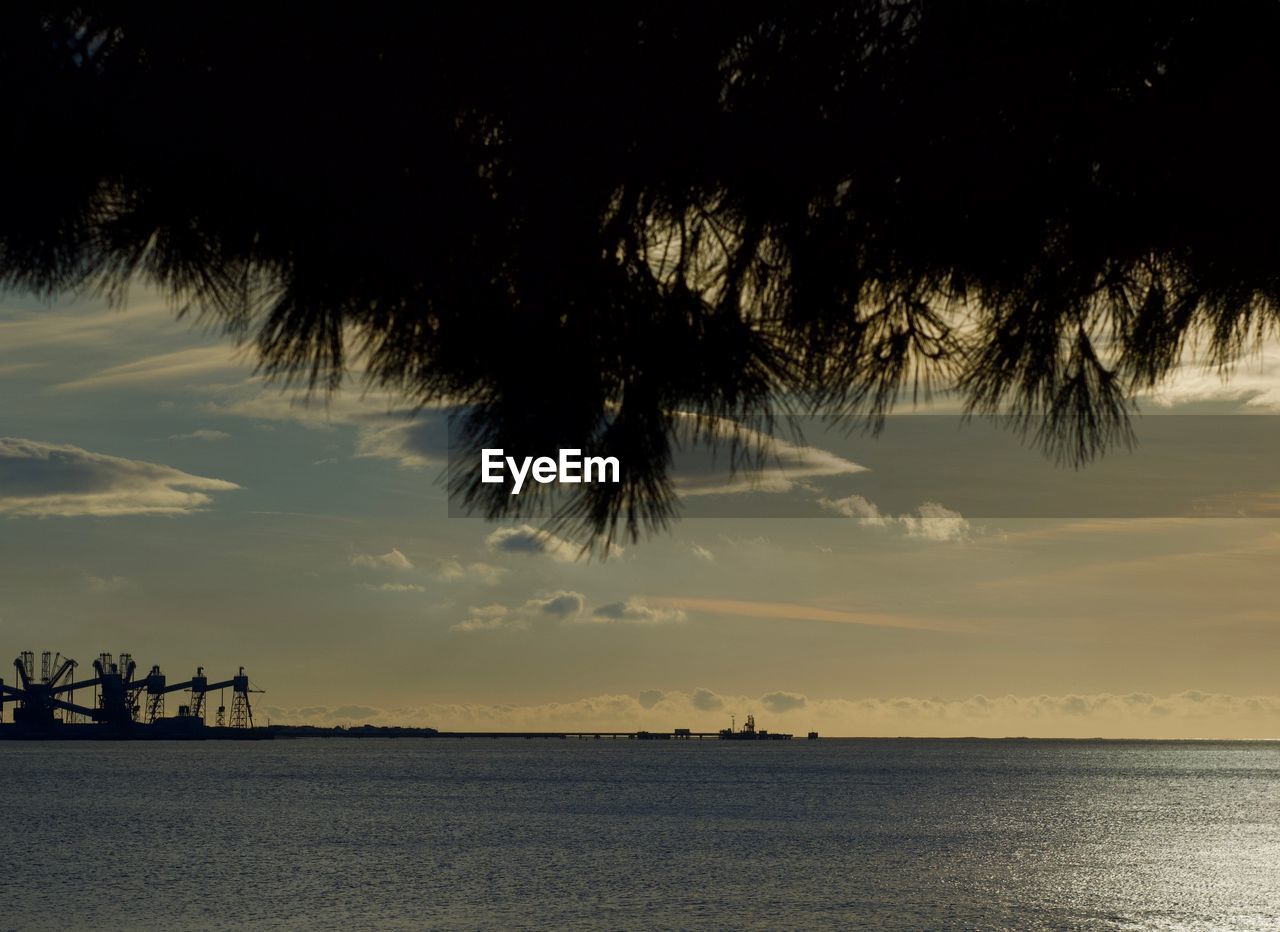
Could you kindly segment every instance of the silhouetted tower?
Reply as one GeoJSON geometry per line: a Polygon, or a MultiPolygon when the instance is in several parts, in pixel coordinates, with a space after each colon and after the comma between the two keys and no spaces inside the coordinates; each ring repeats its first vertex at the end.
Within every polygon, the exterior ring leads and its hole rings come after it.
{"type": "Polygon", "coordinates": [[[205,718],[205,696],[207,688],[207,678],[203,672],[203,666],[197,667],[197,673],[191,678],[189,712],[191,716],[198,718],[203,722],[205,718]]]}
{"type": "Polygon", "coordinates": [[[253,727],[251,706],[248,698],[249,688],[248,678],[242,665],[239,670],[239,674],[232,679],[233,697],[230,721],[230,727],[237,728],[249,728],[253,727]]]}
{"type": "Polygon", "coordinates": [[[151,724],[164,717],[165,707],[166,678],[162,673],[158,665],[153,665],[146,679],[146,692],[147,696],[146,713],[146,722],[151,724]]]}
{"type": "Polygon", "coordinates": [[[111,654],[103,652],[94,663],[98,692],[97,710],[95,719],[99,722],[119,727],[132,723],[136,716],[128,685],[133,669],[132,661],[127,654],[120,655],[120,663],[114,662],[111,654]]]}

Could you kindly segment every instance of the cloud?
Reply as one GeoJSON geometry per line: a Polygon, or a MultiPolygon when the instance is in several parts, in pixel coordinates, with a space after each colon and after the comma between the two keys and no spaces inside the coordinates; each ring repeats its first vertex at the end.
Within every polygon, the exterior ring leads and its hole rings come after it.
{"type": "Polygon", "coordinates": [[[841,499],[834,500],[825,498],[818,499],[818,503],[821,507],[844,517],[856,519],[862,523],[871,526],[885,526],[889,519],[882,515],[878,507],[864,497],[854,494],[841,499]]]}
{"type": "Polygon", "coordinates": [[[326,397],[324,403],[317,403],[305,396],[274,391],[257,377],[225,390],[229,397],[204,405],[203,410],[209,414],[250,418],[262,421],[292,422],[313,429],[352,427],[356,429],[355,457],[392,460],[403,468],[417,469],[448,463],[448,412],[443,405],[420,411],[406,404],[403,396],[389,391],[360,391],[344,389],[326,397]]]}
{"type": "Polygon", "coordinates": [[[368,719],[381,715],[381,710],[377,708],[358,705],[344,705],[324,713],[324,717],[329,720],[337,720],[368,719]]]}
{"type": "Polygon", "coordinates": [[[898,520],[905,529],[908,537],[918,538],[940,542],[957,542],[967,540],[970,536],[970,523],[959,513],[933,502],[924,502],[918,508],[915,515],[908,514],[900,516],[898,520]]]}
{"type": "Polygon", "coordinates": [[[506,573],[506,569],[482,562],[473,562],[465,565],[455,559],[440,560],[437,570],[437,579],[448,582],[473,580],[486,585],[496,585],[506,573]]]}
{"type": "Polygon", "coordinates": [[[235,483],[193,475],[172,467],[90,452],[75,446],[12,438],[0,438],[0,513],[15,517],[55,517],[153,515],[172,515],[200,511],[213,502],[209,493],[239,489],[235,483]]]}
{"type": "Polygon", "coordinates": [[[233,349],[223,344],[186,349],[150,356],[121,365],[108,368],[86,377],[62,383],[55,388],[62,391],[97,389],[186,379],[219,371],[244,371],[246,364],[235,360],[233,349]]]}
{"type": "Polygon", "coordinates": [[[664,699],[665,694],[659,690],[643,690],[637,697],[638,701],[642,708],[647,709],[651,709],[664,699]]]}
{"type": "Polygon", "coordinates": [[[420,593],[426,591],[425,587],[419,585],[409,584],[385,583],[380,585],[362,584],[364,588],[374,591],[401,593],[413,592],[414,593],[420,593]]]}
{"type": "MultiPolygon", "coordinates": [[[[866,472],[867,468],[829,451],[784,440],[726,419],[712,419],[704,423],[704,434],[714,442],[726,444],[736,437],[744,450],[763,450],[760,470],[741,470],[736,476],[728,468],[718,465],[709,450],[699,450],[697,455],[678,462],[672,472],[672,481],[679,495],[687,497],[745,493],[780,493],[808,487],[805,480],[866,472]]],[[[681,414],[692,425],[694,415],[681,414]]]]}
{"type": "Polygon", "coordinates": [[[719,695],[708,689],[699,687],[694,690],[691,697],[691,704],[693,708],[702,711],[714,711],[724,708],[724,701],[719,695]]]}
{"type": "Polygon", "coordinates": [[[359,424],[355,455],[360,458],[374,458],[394,461],[404,468],[417,469],[448,463],[448,444],[446,424],[442,418],[438,419],[422,414],[417,420],[409,421],[406,414],[386,415],[400,422],[383,424],[375,422],[359,424]]]}
{"type": "Polygon", "coordinates": [[[534,622],[550,619],[559,622],[574,621],[585,611],[586,599],[582,593],[560,590],[526,600],[522,605],[512,608],[499,604],[468,608],[467,618],[452,626],[451,630],[463,633],[504,629],[509,630],[528,630],[534,622]]]}
{"type": "Polygon", "coordinates": [[[120,576],[99,577],[90,575],[85,577],[86,587],[93,593],[107,593],[118,592],[130,588],[131,582],[128,578],[120,576]]]}
{"type": "Polygon", "coordinates": [[[231,435],[223,431],[207,429],[199,429],[188,433],[174,434],[169,436],[169,440],[194,440],[206,442],[216,442],[229,439],[231,435]]]}
{"type": "Polygon", "coordinates": [[[807,703],[807,698],[800,694],[782,691],[775,691],[761,696],[760,701],[769,712],[780,714],[804,708],[807,703]]]}
{"type": "Polygon", "coordinates": [[[1154,391],[1148,401],[1155,406],[1165,408],[1207,403],[1219,404],[1230,403],[1247,410],[1280,413],[1280,343],[1271,337],[1256,356],[1242,361],[1225,374],[1197,357],[1193,347],[1187,350],[1179,364],[1154,391]]]}
{"type": "Polygon", "coordinates": [[[633,597],[623,601],[601,605],[592,612],[592,621],[608,623],[626,623],[650,625],[656,625],[685,622],[686,618],[685,612],[679,608],[651,606],[639,598],[633,597]]]}
{"type": "Polygon", "coordinates": [[[585,609],[586,600],[584,596],[580,593],[561,590],[543,599],[535,599],[527,601],[521,609],[526,612],[548,615],[561,620],[579,617],[585,609]]]}
{"type": "Polygon", "coordinates": [[[545,555],[559,562],[572,562],[578,558],[581,548],[550,533],[525,524],[517,527],[508,527],[498,528],[486,537],[485,545],[488,550],[495,553],[512,554],[545,555]]]}
{"type": "Polygon", "coordinates": [[[882,514],[878,506],[857,494],[838,499],[820,498],[816,500],[820,507],[841,516],[852,519],[865,526],[884,528],[896,527],[902,529],[907,537],[938,542],[961,542],[969,539],[972,533],[972,526],[960,513],[934,502],[924,502],[915,511],[896,516],[882,514]]]}
{"type": "Polygon", "coordinates": [[[452,631],[466,633],[503,629],[523,630],[528,628],[528,621],[505,606],[498,604],[469,608],[467,618],[451,626],[452,631]]]}
{"type": "Polygon", "coordinates": [[[410,570],[415,567],[410,560],[401,552],[394,547],[390,552],[381,555],[363,554],[355,554],[349,557],[349,561],[353,566],[371,569],[384,569],[389,568],[397,570],[410,570]]]}
{"type": "Polygon", "coordinates": [[[736,536],[721,534],[718,538],[733,550],[759,555],[768,553],[775,549],[773,543],[766,537],[762,535],[750,536],[736,536]]]}
{"type": "Polygon", "coordinates": [[[829,716],[836,714],[863,721],[860,731],[870,734],[885,733],[883,722],[894,721],[894,726],[912,734],[1037,735],[1077,737],[1246,737],[1258,730],[1273,729],[1280,720],[1280,696],[1243,697],[1189,690],[1160,697],[1145,692],[990,697],[980,694],[955,699],[902,697],[853,700],[826,700],[816,704],[829,716]]]}
{"type": "Polygon", "coordinates": [[[97,347],[119,338],[123,334],[131,343],[139,332],[153,332],[162,319],[172,321],[173,311],[163,299],[130,302],[129,307],[121,309],[96,307],[86,311],[84,307],[44,308],[20,314],[15,318],[0,321],[0,343],[9,351],[48,348],[62,349],[66,347],[97,347]]]}
{"type": "Polygon", "coordinates": [[[293,394],[271,389],[261,377],[252,377],[234,385],[224,386],[221,391],[221,400],[206,402],[200,407],[204,413],[221,417],[240,417],[269,422],[287,422],[318,429],[355,425],[367,417],[386,416],[387,408],[371,402],[360,394],[341,389],[332,395],[326,395],[323,402],[317,402],[305,394],[293,394]]]}
{"type": "Polygon", "coordinates": [[[40,368],[42,364],[36,363],[9,363],[7,364],[0,364],[0,377],[7,376],[40,368]]]}
{"type": "Polygon", "coordinates": [[[706,614],[794,621],[811,621],[956,633],[967,633],[975,630],[971,625],[942,618],[918,617],[881,612],[866,612],[795,603],[699,597],[651,597],[647,600],[652,604],[706,614]]]}
{"type": "Polygon", "coordinates": [[[715,562],[715,557],[712,551],[695,543],[691,547],[691,551],[694,557],[705,562],[715,562]]]}

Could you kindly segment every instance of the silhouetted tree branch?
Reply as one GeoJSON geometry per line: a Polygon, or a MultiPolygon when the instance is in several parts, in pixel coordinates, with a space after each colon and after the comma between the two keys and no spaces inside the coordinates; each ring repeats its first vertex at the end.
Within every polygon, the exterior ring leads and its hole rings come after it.
{"type": "MultiPolygon", "coordinates": [[[[446,399],[463,407],[474,443],[530,451],[571,445],[624,458],[624,486],[592,488],[560,514],[567,528],[635,536],[665,523],[677,504],[666,470],[679,432],[783,409],[883,415],[905,394],[956,385],[973,412],[1010,412],[1054,454],[1078,464],[1127,434],[1130,398],[1166,377],[1194,338],[1225,368],[1276,327],[1280,295],[1272,106],[1280,85],[1280,5],[1273,3],[884,2],[662,5],[583,10],[465,5],[398,7],[78,5],[55,14],[21,3],[0,10],[0,67],[8,108],[0,165],[0,284],[46,292],[91,288],[115,295],[140,277],[257,345],[264,372],[325,390],[338,387],[356,357],[370,380],[424,404],[446,399]]],[[[493,517],[511,513],[512,498],[459,473],[454,488],[493,517]]]]}

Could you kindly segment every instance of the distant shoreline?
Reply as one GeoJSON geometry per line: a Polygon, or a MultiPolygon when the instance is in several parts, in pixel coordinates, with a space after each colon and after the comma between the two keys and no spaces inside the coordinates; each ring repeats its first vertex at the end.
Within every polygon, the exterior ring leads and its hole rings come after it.
{"type": "MultiPolygon", "coordinates": [[[[428,738],[486,740],[595,740],[590,736],[601,735],[603,741],[629,740],[626,735],[647,734],[643,732],[589,731],[585,732],[499,731],[476,732],[449,731],[430,728],[366,725],[351,727],[336,726],[274,725],[266,726],[278,738],[428,738]]],[[[1173,744],[1180,743],[1263,743],[1280,742],[1280,737],[1258,738],[1229,737],[1189,738],[1017,736],[913,736],[822,735],[813,740],[856,742],[990,742],[1125,743],[1173,744]]],[[[806,744],[806,738],[797,735],[792,743],[806,744]]],[[[719,741],[717,737],[705,737],[709,741],[719,741]]],[[[690,739],[678,739],[676,743],[690,739]]]]}

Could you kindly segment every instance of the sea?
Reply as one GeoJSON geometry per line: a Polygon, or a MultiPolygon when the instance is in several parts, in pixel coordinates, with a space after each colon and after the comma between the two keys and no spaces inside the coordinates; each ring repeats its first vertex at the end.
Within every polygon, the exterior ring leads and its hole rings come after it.
{"type": "Polygon", "coordinates": [[[767,742],[496,739],[331,738],[243,742],[4,742],[0,749],[0,929],[477,929],[1280,930],[1280,743],[868,739],[767,742]]]}

